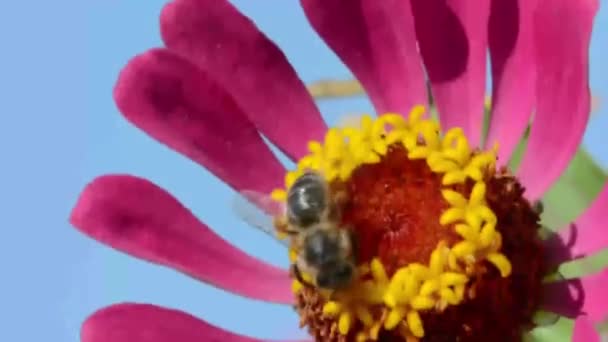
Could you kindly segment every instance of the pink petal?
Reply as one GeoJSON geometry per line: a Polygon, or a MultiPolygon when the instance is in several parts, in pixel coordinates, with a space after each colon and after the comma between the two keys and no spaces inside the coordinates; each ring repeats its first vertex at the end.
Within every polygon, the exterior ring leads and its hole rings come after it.
{"type": "Polygon", "coordinates": [[[122,303],[110,306],[97,311],[88,318],[84,323],[81,330],[81,342],[228,342],[253,342],[261,340],[241,335],[224,330],[184,312],[148,304],[122,303]]]}
{"type": "Polygon", "coordinates": [[[371,1],[359,0],[300,0],[311,25],[352,71],[364,86],[379,113],[392,112],[407,114],[413,106],[427,103],[427,96],[423,70],[417,48],[411,7],[408,1],[394,0],[371,1]]]}
{"type": "Polygon", "coordinates": [[[293,159],[301,157],[306,153],[307,141],[322,138],[326,130],[326,126],[312,99],[283,54],[276,45],[257,29],[253,22],[239,13],[227,0],[175,0],[166,5],[161,14],[161,31],[164,42],[172,50],[179,52],[208,73],[227,89],[263,133],[287,155],[293,159]]]}
{"type": "Polygon", "coordinates": [[[290,280],[286,271],[267,264],[248,255],[221,238],[200,221],[187,209],[168,193],[147,180],[127,175],[106,175],[96,179],[84,189],[71,215],[71,223],[84,233],[95,239],[116,249],[145,260],[175,269],[209,284],[243,296],[266,301],[282,303],[291,303],[293,298],[290,288],[290,280]]]}
{"type": "Polygon", "coordinates": [[[591,255],[608,247],[608,230],[606,230],[606,222],[608,215],[606,211],[608,208],[608,183],[606,183],[603,189],[591,205],[577,220],[546,241],[546,245],[552,254],[551,259],[552,263],[556,265],[562,262],[591,255]]]}
{"type": "Polygon", "coordinates": [[[608,295],[605,288],[608,284],[608,269],[599,273],[581,278],[546,284],[545,287],[544,309],[571,318],[575,318],[583,314],[589,316],[590,320],[597,323],[608,317],[608,295]]]}
{"type": "Polygon", "coordinates": [[[208,74],[196,68],[193,64],[165,49],[156,49],[147,52],[132,59],[121,73],[114,92],[115,101],[126,118],[151,136],[202,165],[236,190],[249,189],[267,193],[280,186],[284,177],[284,168],[265,144],[256,129],[226,91],[213,82],[208,74]]]}
{"type": "Polygon", "coordinates": [[[533,109],[535,97],[535,63],[533,31],[533,14],[536,7],[537,0],[493,0],[491,4],[491,9],[489,23],[488,36],[492,71],[492,116],[486,145],[491,148],[496,141],[500,144],[499,159],[503,165],[507,163],[529,122],[533,109]]]}
{"type": "Polygon", "coordinates": [[[579,317],[575,322],[572,341],[575,342],[600,342],[600,336],[596,330],[591,322],[585,317],[579,317]]]}
{"type": "Polygon", "coordinates": [[[531,200],[537,200],[562,173],[575,153],[582,138],[590,112],[589,67],[589,46],[594,17],[599,5],[597,0],[554,0],[540,2],[534,18],[534,34],[538,69],[537,88],[537,108],[526,152],[522,161],[519,177],[527,189],[527,197],[531,200]]]}
{"type": "Polygon", "coordinates": [[[486,69],[487,27],[491,1],[449,0],[411,0],[420,50],[431,84],[434,98],[438,108],[443,128],[462,127],[475,146],[480,144],[485,96],[486,69]]]}

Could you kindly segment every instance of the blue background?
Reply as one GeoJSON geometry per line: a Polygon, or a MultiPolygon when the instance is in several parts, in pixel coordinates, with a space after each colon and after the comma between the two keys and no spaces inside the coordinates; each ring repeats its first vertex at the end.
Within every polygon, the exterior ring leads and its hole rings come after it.
{"type": "MultiPolygon", "coordinates": [[[[104,173],[125,172],[146,177],[166,188],[220,234],[248,252],[277,265],[286,265],[284,252],[268,239],[238,223],[227,208],[232,193],[207,172],[185,158],[158,144],[130,125],[119,115],[112,101],[111,91],[118,72],[131,56],[159,44],[158,15],[165,1],[156,0],[136,1],[107,0],[35,2],[23,0],[0,4],[0,99],[2,120],[0,126],[0,221],[3,234],[0,239],[0,341],[78,341],[79,326],[87,315],[102,306],[121,301],[149,302],[185,310],[220,326],[246,334],[265,338],[304,336],[297,329],[297,318],[290,309],[239,298],[197,282],[176,272],[128,257],[83,236],[68,225],[67,218],[80,190],[91,178],[104,173]],[[206,193],[221,194],[212,200],[206,193]]],[[[233,2],[280,45],[305,82],[326,78],[349,78],[349,72],[324,45],[307,24],[297,2],[280,0],[252,1],[242,0],[233,2]]],[[[608,81],[605,63],[601,64],[608,41],[608,10],[604,7],[598,16],[592,46],[592,90],[601,98],[608,99],[608,81]]],[[[585,138],[585,145],[604,167],[608,167],[605,133],[608,129],[608,107],[603,105],[592,119],[585,138]]],[[[354,98],[320,103],[323,113],[332,122],[344,114],[371,110],[368,100],[354,98]]]]}

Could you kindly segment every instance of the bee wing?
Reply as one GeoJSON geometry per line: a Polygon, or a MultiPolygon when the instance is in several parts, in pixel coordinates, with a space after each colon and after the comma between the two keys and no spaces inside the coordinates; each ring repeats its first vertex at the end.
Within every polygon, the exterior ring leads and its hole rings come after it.
{"type": "Polygon", "coordinates": [[[246,200],[250,205],[254,205],[258,210],[267,215],[271,217],[282,215],[285,213],[285,205],[270,198],[270,196],[255,191],[249,190],[244,190],[240,192],[241,198],[246,200]]]}
{"type": "Polygon", "coordinates": [[[273,216],[284,215],[284,206],[265,195],[253,191],[245,190],[236,196],[232,204],[232,209],[238,217],[249,225],[269,235],[285,246],[289,248],[289,240],[280,238],[274,224],[273,216]]]}

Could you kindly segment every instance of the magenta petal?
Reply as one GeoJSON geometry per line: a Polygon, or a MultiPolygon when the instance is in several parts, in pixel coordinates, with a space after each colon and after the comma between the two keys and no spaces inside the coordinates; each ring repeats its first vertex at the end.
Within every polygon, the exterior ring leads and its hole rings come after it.
{"type": "Polygon", "coordinates": [[[606,222],[608,215],[606,211],[608,208],[608,183],[606,183],[602,191],[587,210],[574,222],[546,241],[546,245],[551,253],[551,261],[556,265],[562,262],[591,255],[608,247],[608,231],[606,228],[606,222]]]}
{"type": "Polygon", "coordinates": [[[451,0],[411,0],[420,50],[432,87],[434,98],[436,102],[443,128],[462,127],[466,134],[476,147],[480,143],[485,97],[486,69],[487,28],[490,6],[490,1],[451,0]]]}
{"type": "Polygon", "coordinates": [[[496,141],[500,146],[498,157],[501,163],[505,166],[529,122],[533,109],[535,98],[535,61],[533,31],[533,16],[537,0],[493,0],[491,4],[491,10],[488,29],[489,35],[488,39],[491,59],[493,92],[492,101],[492,113],[486,145],[491,148],[496,141]]]}
{"type": "Polygon", "coordinates": [[[81,342],[185,342],[222,341],[249,342],[260,341],[253,338],[242,336],[223,330],[184,312],[146,304],[139,304],[125,303],[110,306],[97,311],[86,320],[82,327],[81,334],[81,342]]]}
{"type": "Polygon", "coordinates": [[[286,154],[293,159],[301,157],[307,152],[307,141],[313,139],[320,140],[326,132],[326,126],[307,90],[279,48],[261,33],[252,21],[240,14],[227,0],[175,0],[166,5],[161,14],[161,31],[164,42],[172,50],[178,52],[207,72],[230,92],[241,107],[262,132],[286,154]]]}
{"type": "Polygon", "coordinates": [[[156,49],[147,52],[132,59],[121,73],[114,92],[115,101],[126,118],[151,136],[202,165],[236,190],[248,189],[268,193],[281,185],[284,177],[284,168],[265,144],[254,126],[226,91],[211,81],[208,75],[186,60],[164,49],[156,49]]]}
{"type": "Polygon", "coordinates": [[[600,336],[596,330],[591,322],[585,317],[579,317],[575,322],[573,333],[572,342],[600,342],[600,336]]]}
{"type": "Polygon", "coordinates": [[[163,189],[144,179],[126,175],[108,175],[97,178],[84,189],[71,215],[71,223],[85,234],[116,249],[142,259],[178,270],[206,283],[243,296],[266,301],[282,303],[290,303],[294,300],[290,288],[290,279],[286,271],[267,264],[248,255],[221,238],[200,221],[187,209],[163,189]]]}
{"type": "Polygon", "coordinates": [[[537,63],[537,108],[526,152],[523,158],[519,172],[519,177],[526,189],[529,200],[537,200],[557,180],[574,155],[583,136],[590,112],[589,67],[589,46],[594,17],[599,5],[597,0],[553,0],[539,2],[534,20],[534,33],[537,63]]]}
{"type": "Polygon", "coordinates": [[[583,278],[551,283],[545,285],[544,292],[545,297],[543,307],[545,310],[557,313],[570,318],[575,318],[585,313],[594,322],[600,322],[608,317],[608,295],[606,292],[606,287],[608,283],[608,270],[605,270],[600,273],[583,277],[583,278]]]}
{"type": "Polygon", "coordinates": [[[184,312],[176,310],[148,304],[126,303],[120,303],[98,310],[84,321],[81,331],[81,342],[88,342],[251,342],[262,341],[257,339],[240,335],[224,330],[184,312]]]}
{"type": "Polygon", "coordinates": [[[408,1],[394,0],[371,1],[359,0],[300,0],[310,22],[317,32],[351,70],[364,86],[378,113],[393,112],[407,114],[416,105],[428,103],[423,69],[417,48],[411,7],[408,1]]]}

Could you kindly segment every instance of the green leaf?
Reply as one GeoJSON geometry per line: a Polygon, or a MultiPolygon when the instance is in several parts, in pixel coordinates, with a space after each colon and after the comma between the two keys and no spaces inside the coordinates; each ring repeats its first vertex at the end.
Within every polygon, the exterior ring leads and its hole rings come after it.
{"type": "Polygon", "coordinates": [[[574,323],[573,320],[562,318],[554,325],[545,327],[539,327],[532,330],[524,340],[524,341],[529,342],[570,342],[571,340],[573,327],[574,323]]]}
{"type": "Polygon", "coordinates": [[[559,228],[572,221],[588,207],[601,190],[606,180],[606,174],[584,149],[580,148],[574,157],[568,168],[558,181],[543,198],[545,206],[546,212],[543,216],[543,222],[552,228],[559,228]]]}

